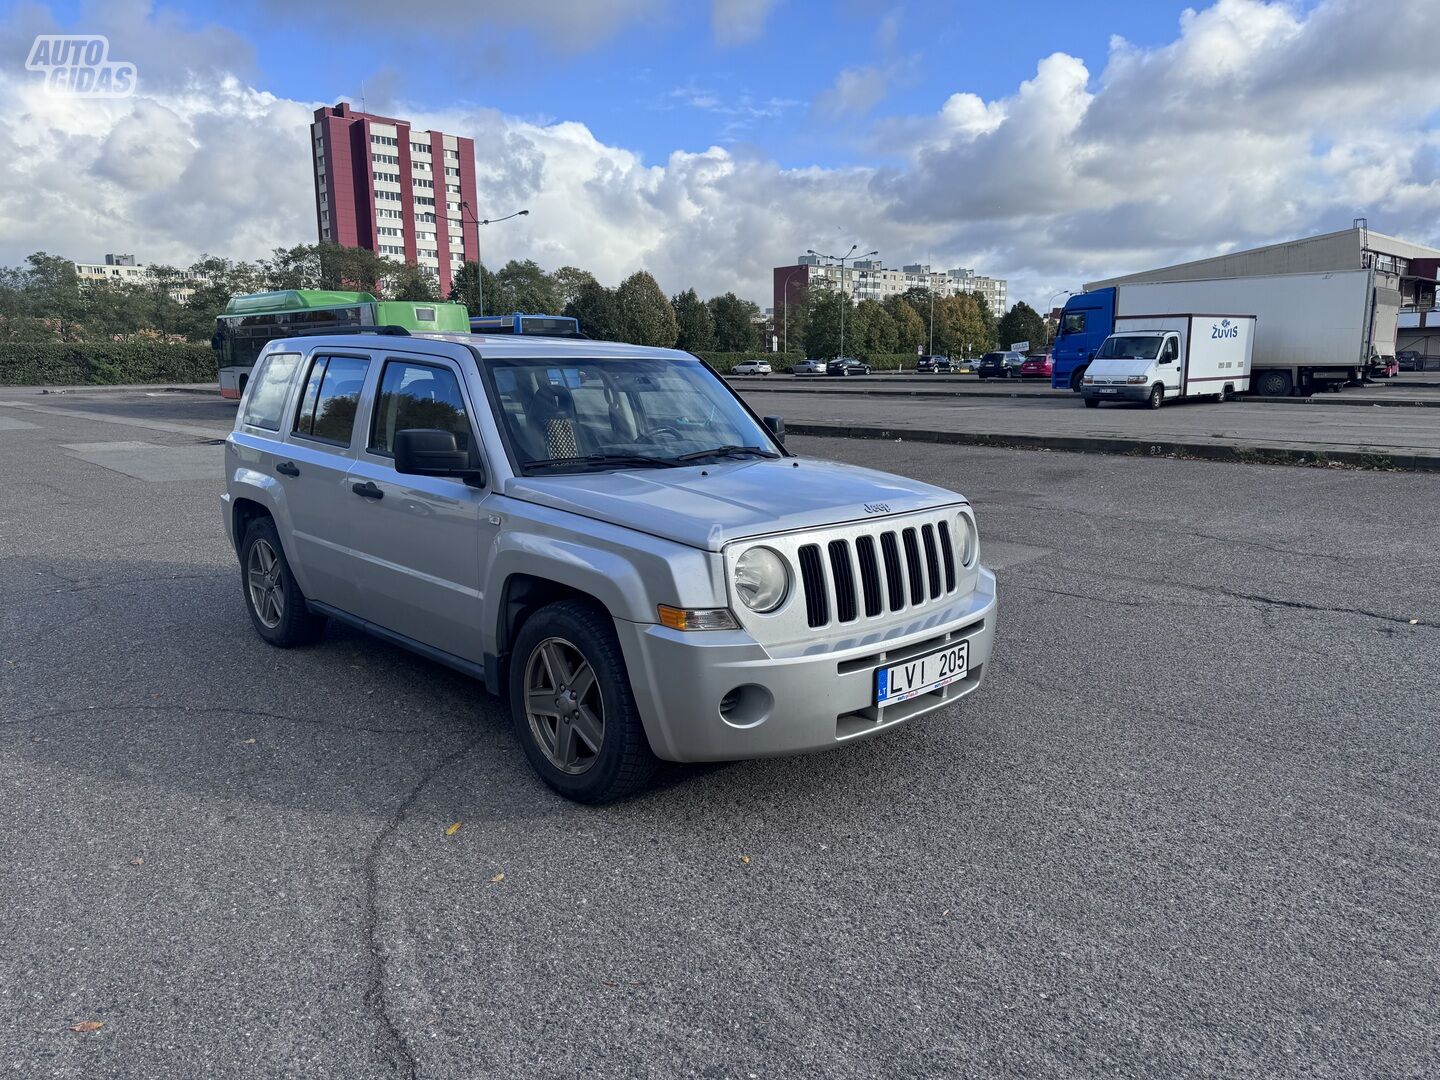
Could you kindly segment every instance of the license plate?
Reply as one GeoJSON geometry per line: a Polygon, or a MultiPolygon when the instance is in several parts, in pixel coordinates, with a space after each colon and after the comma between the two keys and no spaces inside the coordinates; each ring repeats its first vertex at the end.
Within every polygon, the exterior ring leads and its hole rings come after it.
{"type": "Polygon", "coordinates": [[[1113,394],[1117,392],[1115,389],[1109,388],[1103,388],[1098,392],[1105,394],[1113,394]]]}
{"type": "Polygon", "coordinates": [[[876,670],[876,704],[883,705],[904,701],[929,692],[964,678],[968,670],[968,640],[956,643],[921,657],[876,670]]]}

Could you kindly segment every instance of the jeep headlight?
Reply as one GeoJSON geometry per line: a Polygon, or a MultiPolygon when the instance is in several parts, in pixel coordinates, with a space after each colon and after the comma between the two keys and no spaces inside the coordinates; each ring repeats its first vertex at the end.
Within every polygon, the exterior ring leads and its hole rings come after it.
{"type": "Polygon", "coordinates": [[[733,579],[737,595],[747,608],[760,613],[772,612],[783,603],[789,591],[790,573],[785,560],[775,551],[766,547],[753,547],[743,553],[735,563],[733,579]]]}
{"type": "Polygon", "coordinates": [[[967,568],[973,565],[978,555],[978,533],[975,525],[969,514],[959,513],[956,520],[957,546],[956,555],[962,567],[967,568]]]}

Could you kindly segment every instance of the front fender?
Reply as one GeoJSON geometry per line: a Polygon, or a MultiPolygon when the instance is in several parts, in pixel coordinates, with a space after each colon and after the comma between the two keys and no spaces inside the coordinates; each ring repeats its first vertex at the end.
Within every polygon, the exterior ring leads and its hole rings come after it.
{"type": "Polygon", "coordinates": [[[227,517],[226,527],[237,553],[243,538],[237,526],[241,499],[261,506],[274,520],[286,561],[302,592],[310,595],[310,583],[301,560],[297,558],[291,541],[292,521],[284,486],[275,477],[260,467],[263,463],[257,449],[233,438],[226,446],[227,490],[223,503],[227,517]]]}

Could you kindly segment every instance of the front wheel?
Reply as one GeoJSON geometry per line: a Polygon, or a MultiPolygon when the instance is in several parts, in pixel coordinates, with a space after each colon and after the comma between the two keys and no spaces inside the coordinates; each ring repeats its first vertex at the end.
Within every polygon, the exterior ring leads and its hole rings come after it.
{"type": "Polygon", "coordinates": [[[1161,408],[1164,398],[1164,389],[1162,385],[1157,383],[1150,392],[1147,402],[1149,408],[1155,410],[1161,408]]]}
{"type": "Polygon", "coordinates": [[[563,601],[546,606],[528,618],[519,634],[510,661],[509,682],[512,716],[518,738],[536,772],[556,792],[574,801],[595,804],[617,799],[646,785],[658,767],[644,731],[612,619],[600,608],[580,601],[563,601]]]}
{"type": "Polygon", "coordinates": [[[242,581],[248,613],[257,632],[269,644],[283,649],[311,643],[320,637],[324,630],[325,618],[311,612],[288,564],[273,519],[260,517],[251,521],[245,532],[240,551],[242,581]]]}
{"type": "Polygon", "coordinates": [[[1100,401],[1096,398],[1085,398],[1084,401],[1085,407],[1090,408],[1096,408],[1100,405],[1100,401]]]}

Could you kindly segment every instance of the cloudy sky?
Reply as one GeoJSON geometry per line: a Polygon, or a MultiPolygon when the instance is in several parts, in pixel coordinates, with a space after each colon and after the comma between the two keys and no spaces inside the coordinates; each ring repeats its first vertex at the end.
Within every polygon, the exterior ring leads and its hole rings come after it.
{"type": "Polygon", "coordinates": [[[919,261],[1010,278],[1012,298],[1039,304],[1084,280],[1340,227],[1365,214],[1374,230],[1440,243],[1440,0],[1224,0],[1190,7],[1167,0],[1013,0],[1009,3],[768,0],[440,0],[409,7],[386,0],[258,0],[220,5],[109,0],[90,3],[0,3],[0,264],[41,249],[86,262],[119,250],[149,261],[187,263],[206,253],[249,259],[316,236],[306,137],[313,109],[342,100],[476,139],[482,217],[528,206],[530,216],[485,231],[486,264],[514,257],[587,267],[610,283],[643,266],[668,290],[735,291],[768,305],[770,269],[807,249],[879,248],[887,265],[919,261]],[[136,63],[139,89],[127,100],[82,100],[47,93],[24,63],[37,33],[105,33],[114,59],[136,63]]]}

